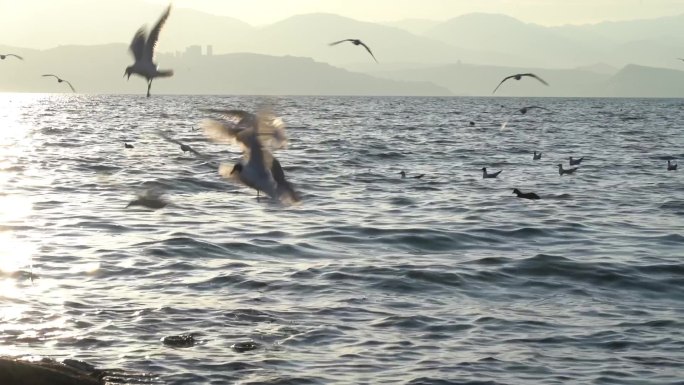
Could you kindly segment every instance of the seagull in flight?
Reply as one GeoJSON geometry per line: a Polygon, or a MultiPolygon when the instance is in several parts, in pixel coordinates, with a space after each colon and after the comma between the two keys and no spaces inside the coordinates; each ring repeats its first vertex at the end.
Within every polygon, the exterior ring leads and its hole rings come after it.
{"type": "Polygon", "coordinates": [[[0,54],[0,60],[4,60],[8,57],[14,57],[20,60],[23,60],[23,57],[20,56],[15,54],[0,54]]]}
{"type": "Polygon", "coordinates": [[[522,114],[526,114],[529,110],[534,109],[541,109],[546,111],[550,111],[549,109],[539,106],[528,106],[520,109],[519,112],[522,114]]]}
{"type": "Polygon", "coordinates": [[[334,46],[339,44],[345,42],[349,41],[350,42],[357,46],[360,45],[364,47],[377,63],[378,62],[371,50],[367,45],[360,40],[358,39],[346,39],[338,41],[329,44],[330,46],[334,46]]]}
{"type": "Polygon", "coordinates": [[[181,150],[185,153],[186,152],[190,152],[198,156],[203,156],[202,154],[195,150],[190,146],[174,139],[168,136],[162,132],[159,132],[159,135],[165,140],[171,143],[173,143],[179,145],[181,150]]]}
{"type": "Polygon", "coordinates": [[[521,80],[522,77],[531,77],[536,79],[548,87],[548,83],[536,75],[532,73],[525,73],[523,74],[517,74],[508,76],[504,78],[494,90],[493,93],[494,94],[502,84],[506,81],[510,79],[521,80]]]}
{"type": "Polygon", "coordinates": [[[247,186],[257,190],[257,198],[260,191],[271,197],[285,203],[292,203],[300,200],[299,195],[294,188],[286,179],[280,162],[273,156],[272,152],[286,146],[287,142],[285,131],[285,125],[281,119],[268,110],[260,110],[256,114],[240,110],[229,110],[203,109],[204,112],[221,114],[224,120],[205,119],[202,124],[205,135],[215,142],[226,143],[239,143],[242,147],[243,159],[231,167],[223,163],[219,168],[219,174],[226,178],[235,178],[247,186]]]}
{"type": "Polygon", "coordinates": [[[147,93],[147,97],[150,97],[150,90],[153,79],[159,77],[169,77],[173,75],[173,70],[159,70],[157,65],[154,61],[154,53],[159,37],[160,32],[169,16],[171,9],[170,4],[147,36],[144,26],[139,29],[134,36],[129,48],[133,55],[135,60],[134,64],[126,68],[124,76],[128,75],[128,80],[132,74],[137,74],[146,78],[148,84],[147,93]]]}
{"type": "Polygon", "coordinates": [[[58,83],[59,83],[65,82],[75,94],[76,91],[72,84],[68,81],[57,76],[58,75],[50,74],[43,74],[42,77],[53,77],[57,79],[58,83]]]}

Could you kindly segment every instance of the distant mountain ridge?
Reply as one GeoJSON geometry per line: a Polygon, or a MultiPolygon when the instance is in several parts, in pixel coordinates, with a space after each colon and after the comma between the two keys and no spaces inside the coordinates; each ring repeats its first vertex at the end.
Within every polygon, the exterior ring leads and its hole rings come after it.
{"type": "MultiPolygon", "coordinates": [[[[155,80],[152,87],[152,94],[250,94],[273,95],[402,95],[447,96],[452,94],[446,89],[428,82],[384,79],[365,74],[352,72],[307,58],[288,56],[273,56],[249,53],[236,53],[223,55],[203,56],[159,54],[158,59],[161,67],[174,69],[174,77],[155,80]]],[[[80,93],[127,93],[144,95],[146,87],[144,79],[134,76],[129,80],[122,78],[123,69],[132,62],[127,52],[127,46],[122,44],[109,44],[90,46],[65,46],[43,51],[0,46],[0,50],[15,52],[24,55],[26,60],[2,61],[0,65],[0,92],[71,92],[66,88],[53,81],[46,81],[40,74],[55,73],[72,82],[80,93]]]]}

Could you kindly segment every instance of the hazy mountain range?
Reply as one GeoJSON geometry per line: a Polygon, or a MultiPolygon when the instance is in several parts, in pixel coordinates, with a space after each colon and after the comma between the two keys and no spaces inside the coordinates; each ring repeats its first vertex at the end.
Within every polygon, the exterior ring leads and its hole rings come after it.
{"type": "MultiPolygon", "coordinates": [[[[396,94],[435,95],[488,95],[502,77],[513,72],[533,70],[551,83],[551,87],[524,81],[502,86],[501,95],[578,96],[684,96],[678,85],[684,73],[684,62],[676,59],[684,54],[684,15],[645,20],[551,27],[525,23],[507,16],[494,14],[468,14],[441,22],[415,19],[383,24],[358,21],[333,14],[310,14],[295,16],[270,25],[255,27],[233,18],[180,8],[174,10],[161,36],[159,47],[160,52],[181,52],[191,45],[213,45],[214,56],[210,58],[176,54],[159,56],[160,67],[174,68],[177,76],[156,82],[152,90],[176,93],[396,94]],[[347,44],[331,47],[327,43],[350,37],[363,39],[375,52],[379,65],[362,48],[347,44]]],[[[0,90],[47,91],[42,82],[36,82],[31,71],[58,72],[80,84],[79,90],[91,92],[138,92],[137,87],[119,77],[131,60],[126,46],[136,29],[146,20],[150,25],[159,15],[161,7],[132,0],[123,0],[118,4],[79,1],[80,7],[107,8],[111,22],[85,19],[66,22],[60,17],[47,22],[32,22],[22,27],[4,27],[3,32],[1,51],[17,51],[28,56],[23,65],[0,61],[0,90]],[[137,16],[132,18],[126,5],[136,3],[137,16]],[[42,50],[22,49],[40,40],[42,50]],[[14,74],[6,74],[10,66],[14,74]],[[87,29],[98,33],[83,33],[87,29]]]]}

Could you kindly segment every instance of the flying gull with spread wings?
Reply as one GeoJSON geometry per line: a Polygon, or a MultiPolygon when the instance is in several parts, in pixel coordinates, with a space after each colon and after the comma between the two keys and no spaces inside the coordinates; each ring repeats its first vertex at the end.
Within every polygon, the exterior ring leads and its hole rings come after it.
{"type": "Polygon", "coordinates": [[[132,74],[136,74],[146,78],[148,84],[147,93],[147,97],[150,97],[150,92],[152,81],[158,77],[169,77],[173,75],[173,70],[159,70],[157,65],[154,61],[154,55],[160,32],[169,16],[171,9],[170,4],[147,36],[144,26],[139,29],[134,36],[129,48],[135,59],[134,64],[127,67],[124,74],[129,79],[132,74]]]}
{"type": "Polygon", "coordinates": [[[377,63],[378,62],[371,50],[367,45],[360,40],[358,39],[346,39],[338,41],[329,44],[330,46],[334,46],[344,42],[350,42],[357,46],[360,45],[364,47],[377,63]]]}
{"type": "Polygon", "coordinates": [[[257,197],[261,191],[273,198],[285,203],[293,203],[299,201],[299,195],[291,184],[286,180],[284,172],[280,163],[271,153],[275,150],[285,147],[287,143],[284,121],[267,110],[260,110],[255,114],[240,110],[229,110],[203,109],[204,112],[219,114],[223,117],[222,121],[211,119],[204,120],[202,125],[204,133],[213,141],[223,143],[237,143],[242,146],[243,156],[242,160],[232,166],[223,164],[219,167],[219,173],[225,178],[235,178],[245,185],[257,190],[257,197]]]}
{"type": "Polygon", "coordinates": [[[524,77],[531,77],[536,79],[548,87],[548,83],[538,76],[532,73],[525,73],[521,74],[517,74],[508,76],[504,78],[494,90],[493,95],[503,83],[510,79],[520,80],[524,77]]]}
{"type": "Polygon", "coordinates": [[[76,91],[72,84],[68,81],[59,77],[59,76],[52,74],[45,74],[41,76],[44,77],[53,77],[57,79],[58,83],[59,83],[65,82],[75,94],[76,91]]]}

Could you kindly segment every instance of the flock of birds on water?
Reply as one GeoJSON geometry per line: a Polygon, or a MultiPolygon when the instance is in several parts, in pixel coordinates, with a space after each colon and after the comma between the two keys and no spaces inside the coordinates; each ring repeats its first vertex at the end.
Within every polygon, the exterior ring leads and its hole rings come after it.
{"type": "MultiPolygon", "coordinates": [[[[286,146],[287,142],[284,121],[266,109],[253,113],[240,110],[203,109],[202,111],[220,116],[222,120],[212,119],[205,119],[202,123],[204,133],[210,140],[220,143],[238,143],[242,149],[242,159],[232,166],[224,164],[219,165],[219,174],[225,178],[235,180],[257,191],[257,199],[262,193],[283,203],[294,203],[300,200],[300,195],[286,179],[283,169],[273,152],[286,146]]],[[[149,97],[153,79],[173,76],[173,70],[160,70],[154,60],[155,49],[162,29],[170,14],[170,4],[148,34],[143,26],[136,32],[129,47],[135,61],[125,69],[124,76],[139,75],[147,80],[147,97],[149,97]]],[[[164,208],[167,204],[158,193],[149,191],[131,202],[126,206],[142,206],[153,209],[164,208]]],[[[525,77],[532,78],[547,86],[549,85],[545,80],[533,73],[521,73],[504,77],[491,94],[493,94],[508,80],[520,80],[525,77]]],[[[569,156],[569,168],[563,168],[563,164],[557,164],[559,175],[571,175],[577,172],[584,157],[577,159],[569,156]]],[[[347,42],[363,47],[377,63],[377,60],[369,46],[359,39],[344,39],[328,44],[334,46],[347,42]]],[[[201,155],[189,146],[160,133],[163,139],[179,145],[182,151],[201,155]]],[[[534,200],[541,199],[535,192],[524,193],[516,188],[512,191],[518,198],[534,200]]],[[[60,83],[66,83],[72,91],[77,92],[70,82],[54,74],[43,74],[42,77],[53,77],[60,83]]],[[[490,173],[485,166],[482,170],[484,179],[497,178],[503,170],[490,173]]],[[[522,115],[533,109],[549,110],[540,106],[527,106],[518,110],[522,115]]],[[[23,60],[18,54],[0,54],[0,60],[11,58],[23,60]]],[[[677,171],[677,164],[668,160],[667,171],[677,171]]],[[[403,169],[400,173],[402,179],[407,178],[421,179],[423,174],[408,177],[403,169]]],[[[540,160],[543,153],[534,151],[532,160],[540,160]]],[[[124,143],[125,148],[135,148],[130,143],[124,143]]],[[[475,122],[470,121],[470,126],[475,126],[475,122]]]]}

